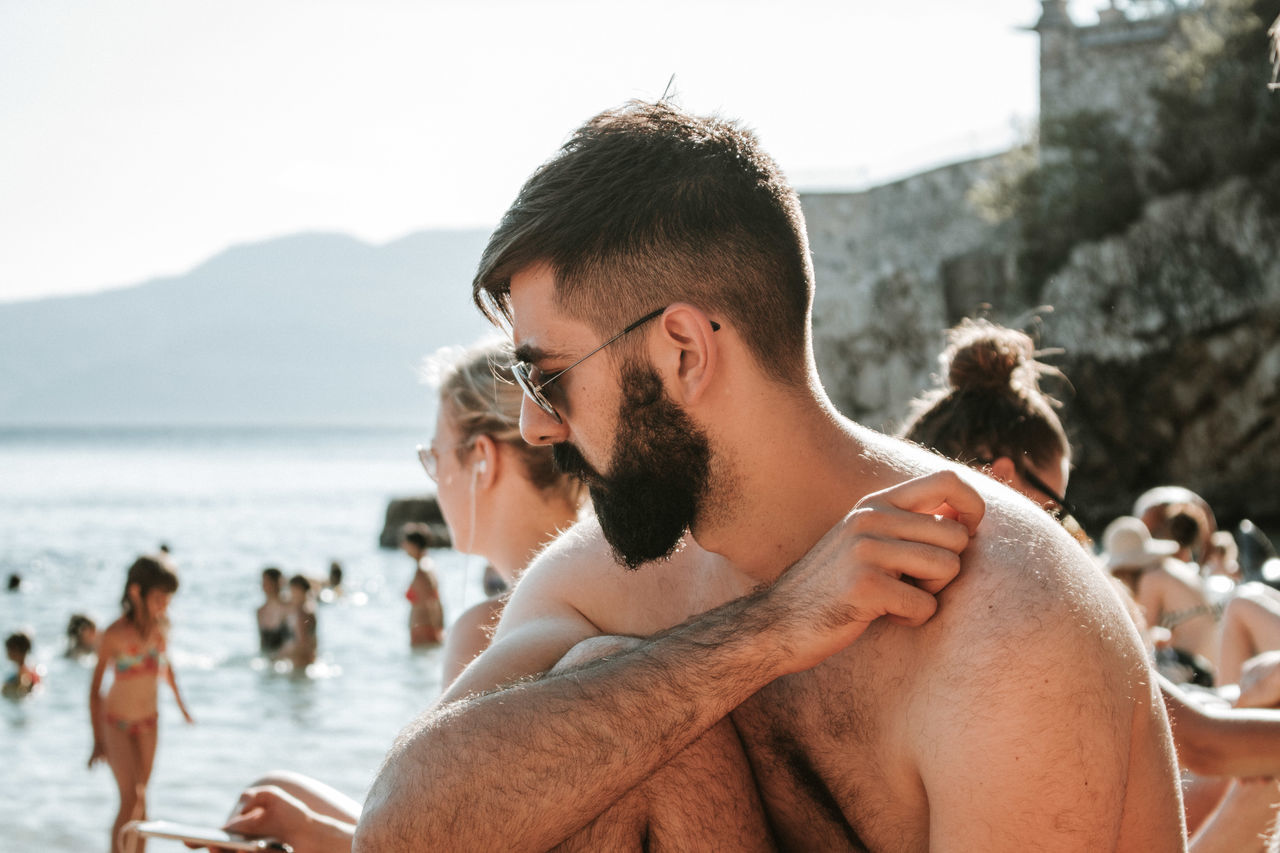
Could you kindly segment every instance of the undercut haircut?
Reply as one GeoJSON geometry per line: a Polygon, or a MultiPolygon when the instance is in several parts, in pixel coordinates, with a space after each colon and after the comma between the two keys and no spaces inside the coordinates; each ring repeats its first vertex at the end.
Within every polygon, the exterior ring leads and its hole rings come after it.
{"type": "Polygon", "coordinates": [[[755,134],[730,120],[690,115],[668,102],[631,102],[592,118],[527,181],[489,240],[473,283],[473,299],[494,324],[510,323],[510,277],[533,264],[547,263],[554,274],[556,307],[604,335],[612,334],[647,313],[683,300],[734,327],[767,375],[789,386],[807,381],[813,276],[800,201],[773,160],[761,149],[755,134]]]}

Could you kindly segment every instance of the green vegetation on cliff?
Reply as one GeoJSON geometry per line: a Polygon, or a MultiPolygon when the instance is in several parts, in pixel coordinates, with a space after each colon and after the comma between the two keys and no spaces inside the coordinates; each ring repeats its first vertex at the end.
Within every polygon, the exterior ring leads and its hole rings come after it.
{"type": "Polygon", "coordinates": [[[1018,278],[1027,297],[1034,300],[1050,276],[1065,263],[1074,246],[1124,231],[1137,220],[1148,200],[1175,192],[1205,190],[1236,176],[1249,176],[1270,209],[1280,212],[1280,93],[1268,90],[1271,68],[1268,29],[1280,14],[1280,0],[1210,0],[1201,11],[1178,20],[1185,49],[1170,51],[1162,83],[1153,88],[1155,130],[1149,150],[1139,151],[1117,130],[1111,113],[1083,111],[1042,121],[1039,138],[1009,154],[998,171],[972,191],[971,200],[988,219],[1013,222],[1018,240],[1018,278]]]}

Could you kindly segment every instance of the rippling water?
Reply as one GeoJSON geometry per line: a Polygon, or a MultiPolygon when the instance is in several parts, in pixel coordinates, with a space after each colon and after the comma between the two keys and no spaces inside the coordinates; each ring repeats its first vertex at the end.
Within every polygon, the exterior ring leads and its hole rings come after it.
{"type": "MultiPolygon", "coordinates": [[[[117,616],[126,569],[135,556],[168,542],[180,570],[181,587],[171,606],[170,655],[196,725],[187,726],[162,686],[160,741],[149,794],[151,816],[200,823],[221,823],[240,787],[268,769],[289,768],[316,775],[361,801],[392,738],[439,693],[439,651],[413,652],[408,648],[406,589],[413,565],[402,553],[377,549],[387,499],[430,490],[412,450],[425,433],[391,429],[186,429],[0,430],[0,572],[23,575],[21,592],[0,594],[0,632],[26,628],[35,638],[34,660],[45,670],[42,689],[22,702],[0,701],[0,848],[7,850],[105,850],[116,806],[116,788],[106,765],[85,769],[92,744],[86,702],[92,667],[62,658],[66,620],[75,611],[87,611],[103,626],[117,616]],[[320,661],[308,677],[279,674],[256,657],[257,640],[253,612],[260,602],[259,571],[268,564],[321,577],[334,558],[344,564],[346,595],[319,607],[320,661]]],[[[435,552],[448,618],[481,596],[481,563],[449,552],[435,552]]]]}

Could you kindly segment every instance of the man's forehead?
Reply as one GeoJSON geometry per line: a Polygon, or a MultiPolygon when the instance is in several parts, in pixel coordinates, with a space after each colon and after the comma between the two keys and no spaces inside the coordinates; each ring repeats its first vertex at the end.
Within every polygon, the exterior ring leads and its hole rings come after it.
{"type": "Polygon", "coordinates": [[[549,264],[537,263],[523,268],[510,277],[510,300],[512,335],[517,360],[528,361],[564,356],[575,327],[581,325],[564,316],[555,299],[555,275],[549,264]]]}

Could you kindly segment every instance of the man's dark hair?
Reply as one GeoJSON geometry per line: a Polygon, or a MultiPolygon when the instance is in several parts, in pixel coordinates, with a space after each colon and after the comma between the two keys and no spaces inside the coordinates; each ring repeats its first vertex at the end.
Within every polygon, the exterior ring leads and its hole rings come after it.
{"type": "Polygon", "coordinates": [[[528,180],[490,239],[472,286],[475,302],[494,323],[510,320],[510,276],[534,263],[548,263],[556,278],[556,303],[566,314],[609,335],[646,313],[677,301],[687,301],[737,329],[767,374],[789,385],[805,382],[813,281],[803,217],[798,198],[775,163],[762,151],[754,134],[734,122],[691,115],[668,103],[632,102],[592,118],[528,180]]]}
{"type": "Polygon", "coordinates": [[[262,574],[263,577],[269,579],[278,584],[283,581],[283,572],[278,567],[270,566],[263,569],[262,574]]]}

